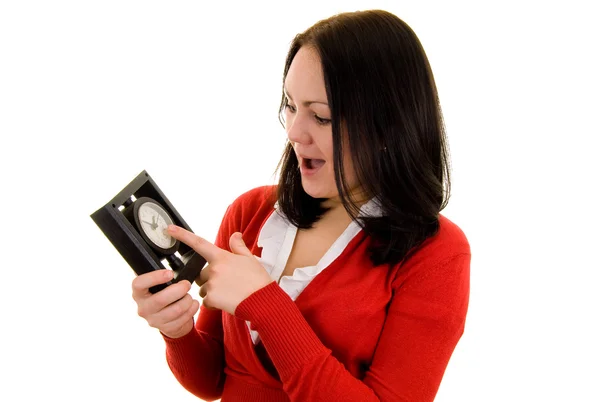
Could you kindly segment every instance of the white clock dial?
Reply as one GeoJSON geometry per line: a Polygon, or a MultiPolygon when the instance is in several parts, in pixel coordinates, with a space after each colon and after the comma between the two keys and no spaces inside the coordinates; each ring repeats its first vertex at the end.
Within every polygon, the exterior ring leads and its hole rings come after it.
{"type": "Polygon", "coordinates": [[[163,249],[168,249],[174,246],[177,240],[165,233],[168,225],[173,224],[172,220],[166,211],[159,205],[153,202],[149,201],[143,203],[138,210],[138,216],[141,227],[147,237],[157,246],[163,249]]]}

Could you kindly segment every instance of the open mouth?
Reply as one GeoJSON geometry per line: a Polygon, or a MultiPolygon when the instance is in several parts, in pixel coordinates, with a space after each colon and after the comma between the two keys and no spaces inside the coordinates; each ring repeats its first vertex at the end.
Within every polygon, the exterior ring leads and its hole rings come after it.
{"type": "Polygon", "coordinates": [[[325,163],[325,160],[317,159],[311,159],[303,158],[302,161],[302,166],[301,164],[302,170],[306,173],[314,173],[320,169],[325,163]]]}

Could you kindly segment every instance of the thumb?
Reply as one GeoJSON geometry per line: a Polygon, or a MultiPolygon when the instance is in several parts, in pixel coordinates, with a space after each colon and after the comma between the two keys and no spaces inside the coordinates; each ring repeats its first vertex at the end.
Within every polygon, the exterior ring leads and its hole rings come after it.
{"type": "Polygon", "coordinates": [[[233,253],[239,255],[247,256],[252,257],[253,255],[246,245],[242,237],[242,233],[236,232],[230,238],[230,248],[233,253]]]}

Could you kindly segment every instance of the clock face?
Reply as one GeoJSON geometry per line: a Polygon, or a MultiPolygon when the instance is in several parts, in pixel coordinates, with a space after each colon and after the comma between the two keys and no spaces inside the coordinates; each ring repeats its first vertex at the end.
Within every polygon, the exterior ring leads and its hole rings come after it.
{"type": "Polygon", "coordinates": [[[150,201],[146,201],[138,207],[138,218],[141,228],[146,236],[158,247],[164,249],[168,249],[172,247],[176,244],[176,239],[165,233],[168,225],[173,224],[173,221],[169,215],[161,206],[154,202],[150,201]]]}

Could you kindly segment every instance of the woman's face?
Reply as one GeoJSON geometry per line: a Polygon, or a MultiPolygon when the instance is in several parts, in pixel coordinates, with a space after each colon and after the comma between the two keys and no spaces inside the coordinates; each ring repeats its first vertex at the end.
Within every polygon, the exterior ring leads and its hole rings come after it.
{"type": "MultiPolygon", "coordinates": [[[[304,46],[299,49],[292,62],[285,80],[285,92],[287,99],[287,104],[285,112],[285,124],[287,135],[293,147],[299,163],[304,191],[314,198],[336,199],[339,195],[335,184],[331,120],[331,113],[328,105],[326,92],[320,59],[315,50],[309,47],[304,46]]],[[[344,177],[351,189],[355,189],[357,181],[348,147],[344,146],[344,177]]]]}

